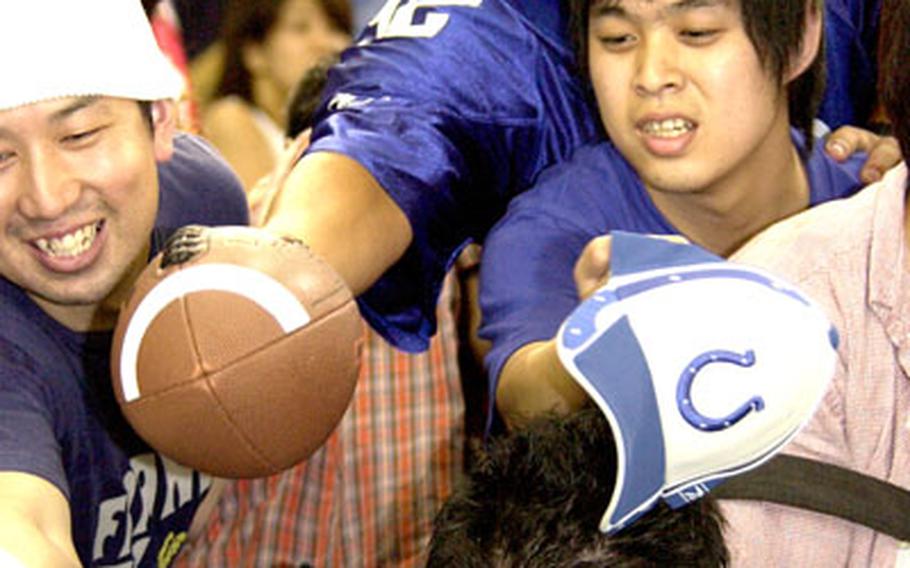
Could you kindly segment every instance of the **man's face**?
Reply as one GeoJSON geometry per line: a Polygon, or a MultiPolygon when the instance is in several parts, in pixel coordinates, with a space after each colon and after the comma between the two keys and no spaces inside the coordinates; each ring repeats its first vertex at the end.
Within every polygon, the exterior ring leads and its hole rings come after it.
{"type": "Polygon", "coordinates": [[[146,264],[150,234],[157,211],[158,191],[156,160],[170,157],[170,133],[163,134],[156,123],[154,136],[136,101],[101,97],[71,97],[45,101],[0,112],[0,274],[24,289],[42,308],[64,324],[72,324],[72,315],[99,307],[119,287],[129,287],[133,276],[146,264]]]}
{"type": "Polygon", "coordinates": [[[679,193],[708,191],[715,183],[761,172],[760,162],[782,145],[789,148],[786,90],[765,71],[744,29],[736,0],[620,0],[616,2],[594,0],[591,4],[589,31],[589,67],[601,117],[609,136],[652,191],[679,193]]]}

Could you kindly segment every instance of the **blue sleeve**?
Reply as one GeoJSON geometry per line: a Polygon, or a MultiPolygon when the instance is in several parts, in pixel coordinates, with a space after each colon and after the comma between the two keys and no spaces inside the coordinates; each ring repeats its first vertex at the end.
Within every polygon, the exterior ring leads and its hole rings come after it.
{"type": "Polygon", "coordinates": [[[495,393],[502,367],[511,355],[523,345],[552,338],[565,318],[579,302],[572,273],[576,261],[587,242],[604,232],[596,214],[583,216],[584,198],[572,198],[570,169],[554,179],[544,177],[541,184],[513,201],[506,216],[491,231],[484,245],[480,275],[480,298],[482,313],[481,337],[492,341],[486,361],[490,380],[491,395],[495,393]]]}
{"type": "Polygon", "coordinates": [[[582,86],[571,72],[572,53],[567,43],[553,40],[564,35],[561,11],[544,11],[533,22],[504,0],[487,0],[475,6],[424,8],[415,15],[415,23],[432,14],[446,24],[432,37],[381,37],[378,27],[370,31],[330,72],[325,102],[316,120],[310,152],[327,151],[345,154],[365,167],[406,214],[414,234],[413,244],[402,259],[358,300],[364,317],[395,346],[410,351],[424,350],[435,329],[435,304],[443,278],[462,246],[472,240],[481,240],[504,211],[510,198],[530,185],[543,167],[560,159],[596,132],[582,86]],[[533,26],[546,26],[548,34],[533,26]]]}
{"type": "Polygon", "coordinates": [[[41,365],[18,347],[15,342],[4,336],[0,336],[0,471],[21,472],[41,477],[57,487],[69,499],[69,487],[62,459],[62,450],[55,433],[61,427],[55,423],[55,413],[51,401],[56,400],[49,391],[51,380],[37,374],[41,365]]]}
{"type": "Polygon", "coordinates": [[[590,240],[614,230],[656,234],[679,233],[656,209],[634,170],[610,143],[602,143],[580,147],[569,160],[545,170],[533,188],[512,201],[505,216],[491,231],[485,243],[480,272],[480,297],[482,312],[481,336],[492,342],[486,361],[490,379],[491,400],[495,400],[495,393],[502,367],[516,350],[529,343],[551,339],[579,301],[573,275],[575,263],[590,240]]]}

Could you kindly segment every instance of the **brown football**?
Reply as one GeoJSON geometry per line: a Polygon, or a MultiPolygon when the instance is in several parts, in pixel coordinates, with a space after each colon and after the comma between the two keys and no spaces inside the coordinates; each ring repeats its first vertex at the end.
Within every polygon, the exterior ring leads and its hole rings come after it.
{"type": "Polygon", "coordinates": [[[304,460],[324,442],[340,420],[349,403],[358,375],[363,324],[351,293],[336,272],[301,243],[244,227],[207,228],[191,226],[180,229],[141,275],[122,309],[114,334],[111,362],[114,393],[128,421],[149,445],[175,461],[215,476],[242,478],[271,475],[304,460]]]}

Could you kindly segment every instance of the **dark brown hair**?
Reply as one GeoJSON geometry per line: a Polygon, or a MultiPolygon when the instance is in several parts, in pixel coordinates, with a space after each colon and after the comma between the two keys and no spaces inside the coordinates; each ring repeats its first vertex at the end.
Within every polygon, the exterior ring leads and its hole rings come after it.
{"type": "MultiPolygon", "coordinates": [[[[276,23],[285,0],[231,0],[227,6],[223,22],[222,35],[225,46],[225,56],[222,76],[215,97],[234,95],[252,103],[252,90],[250,74],[244,63],[243,56],[244,46],[250,43],[262,43],[272,28],[276,23]]],[[[353,27],[351,9],[348,0],[318,0],[319,4],[325,12],[331,24],[338,30],[350,35],[353,27]]]]}
{"type": "MultiPolygon", "coordinates": [[[[820,0],[739,0],[743,26],[763,65],[779,83],[783,83],[791,59],[799,53],[803,43],[807,10],[812,7],[819,11],[819,17],[823,17],[823,7],[820,0]]],[[[825,88],[825,71],[824,40],[822,37],[817,56],[809,68],[788,86],[789,115],[791,124],[804,134],[809,148],[812,142],[811,129],[825,88]]],[[[587,65],[588,47],[587,43],[590,7],[594,0],[569,0],[570,10],[570,34],[576,49],[579,70],[587,77],[588,71],[587,65]]],[[[619,0],[604,0],[609,4],[619,0]]]]}
{"type": "Polygon", "coordinates": [[[893,132],[898,140],[904,158],[910,157],[910,71],[906,67],[910,50],[910,0],[885,0],[882,16],[879,86],[879,94],[886,113],[892,124],[893,132]]]}

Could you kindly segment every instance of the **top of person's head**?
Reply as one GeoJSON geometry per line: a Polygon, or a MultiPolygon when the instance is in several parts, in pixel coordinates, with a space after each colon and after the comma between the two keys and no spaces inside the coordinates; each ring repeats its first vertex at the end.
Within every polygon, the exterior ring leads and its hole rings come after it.
{"type": "Polygon", "coordinates": [[[473,466],[466,485],[455,492],[436,519],[428,566],[457,566],[469,567],[514,566],[533,567],[670,565],[703,566],[726,565],[727,554],[722,535],[722,519],[710,496],[675,511],[662,503],[622,531],[609,536],[597,529],[614,487],[617,464],[613,434],[600,410],[590,408],[565,418],[549,417],[537,420],[528,427],[494,441],[473,466]]]}
{"type": "Polygon", "coordinates": [[[181,76],[158,47],[140,0],[29,0],[0,3],[0,48],[7,56],[3,71],[3,85],[0,89],[0,111],[56,98],[80,96],[101,96],[148,101],[178,98],[183,85],[181,76]]]}
{"type": "Polygon", "coordinates": [[[882,103],[889,118],[905,159],[910,155],[910,72],[907,68],[907,55],[910,51],[910,3],[906,0],[885,0],[883,9],[887,15],[880,30],[882,51],[880,55],[880,95],[882,103]]]}
{"type": "MultiPolygon", "coordinates": [[[[744,28],[762,64],[774,79],[783,84],[787,74],[790,61],[800,53],[806,29],[807,10],[813,8],[821,13],[823,8],[821,0],[737,0],[744,28]]],[[[815,60],[801,75],[789,84],[788,91],[790,122],[805,135],[807,142],[811,144],[811,130],[825,87],[825,73],[824,42],[822,38],[815,60]]],[[[569,0],[571,37],[576,50],[580,70],[585,76],[588,72],[588,28],[591,6],[619,4],[622,0],[569,0]]]]}
{"type": "MultiPolygon", "coordinates": [[[[252,103],[251,75],[244,60],[244,48],[249,44],[262,44],[278,20],[283,5],[290,0],[230,0],[226,6],[221,33],[225,48],[224,62],[222,75],[218,88],[218,96],[236,95],[252,103]]],[[[353,17],[349,0],[316,0],[316,4],[321,7],[333,28],[351,36],[353,29],[353,17]]]]}

